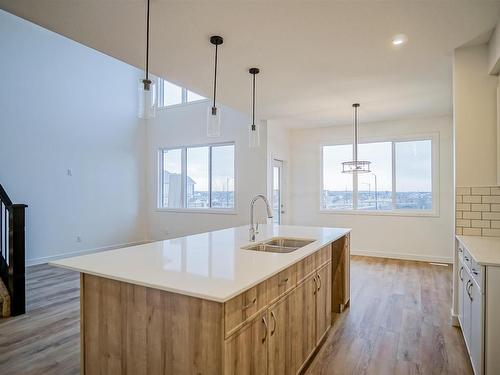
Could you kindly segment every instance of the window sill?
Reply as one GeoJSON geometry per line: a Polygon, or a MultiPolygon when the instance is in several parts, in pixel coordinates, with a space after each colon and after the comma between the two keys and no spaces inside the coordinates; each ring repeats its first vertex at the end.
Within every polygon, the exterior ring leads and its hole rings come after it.
{"type": "Polygon", "coordinates": [[[439,212],[433,210],[431,211],[401,211],[389,210],[385,211],[379,210],[381,211],[355,210],[341,210],[323,209],[319,209],[320,214],[329,214],[352,215],[379,216],[392,216],[415,217],[439,217],[439,212]]]}
{"type": "Polygon", "coordinates": [[[237,211],[234,209],[213,209],[215,208],[200,209],[192,208],[194,209],[184,208],[156,208],[156,212],[169,212],[173,213],[196,214],[200,213],[203,214],[214,214],[233,215],[237,215],[237,211]]]}

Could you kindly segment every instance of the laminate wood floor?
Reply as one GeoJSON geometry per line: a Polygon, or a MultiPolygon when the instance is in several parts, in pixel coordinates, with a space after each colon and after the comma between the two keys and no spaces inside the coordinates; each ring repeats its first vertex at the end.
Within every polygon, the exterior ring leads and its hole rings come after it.
{"type": "MultiPolygon", "coordinates": [[[[460,330],[449,325],[449,314],[451,303],[451,267],[432,266],[426,263],[362,257],[352,257],[351,306],[339,319],[328,335],[326,341],[307,371],[308,375],[321,374],[473,374],[460,330]]],[[[42,265],[27,268],[27,286],[28,312],[24,316],[0,320],[0,375],[20,375],[41,374],[66,375],[79,374],[79,273],[42,265]]]]}

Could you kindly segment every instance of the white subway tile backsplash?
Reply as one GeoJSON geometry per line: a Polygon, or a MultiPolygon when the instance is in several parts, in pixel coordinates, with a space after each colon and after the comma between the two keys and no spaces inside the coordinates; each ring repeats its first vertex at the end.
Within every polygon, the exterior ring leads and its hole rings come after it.
{"type": "Polygon", "coordinates": [[[500,204],[500,196],[482,196],[482,203],[489,203],[500,204]]]}
{"type": "Polygon", "coordinates": [[[470,204],[458,203],[457,202],[456,209],[456,210],[463,211],[469,211],[471,210],[471,206],[470,204]]]}
{"type": "Polygon", "coordinates": [[[476,228],[490,228],[490,225],[491,221],[487,220],[471,220],[471,227],[476,228]]]}
{"type": "Polygon", "coordinates": [[[500,186],[494,186],[490,187],[456,187],[456,225],[455,232],[457,235],[486,236],[500,236],[500,186]]]}
{"type": "Polygon", "coordinates": [[[485,220],[500,220],[500,212],[482,212],[482,219],[485,220]]]}
{"type": "Polygon", "coordinates": [[[480,236],[481,236],[482,230],[481,228],[463,228],[463,235],[480,236]]]}
{"type": "Polygon", "coordinates": [[[471,188],[469,187],[457,187],[456,190],[456,194],[459,195],[470,195],[471,193],[471,188]]]}
{"type": "Polygon", "coordinates": [[[500,187],[492,187],[491,190],[491,195],[500,195],[500,187]]]}
{"type": "Polygon", "coordinates": [[[474,219],[478,220],[482,219],[482,212],[463,212],[462,218],[467,219],[474,219]]]}
{"type": "Polygon", "coordinates": [[[491,190],[490,187],[472,187],[471,190],[471,194],[474,195],[489,195],[491,194],[491,190]]]}
{"type": "Polygon", "coordinates": [[[490,211],[490,204],[471,204],[471,210],[474,211],[490,211]]]}
{"type": "Polygon", "coordinates": [[[491,223],[491,228],[500,229],[500,221],[494,220],[492,220],[491,223]]]}
{"type": "MultiPolygon", "coordinates": [[[[476,196],[469,196],[465,195],[467,196],[463,196],[463,203],[482,203],[482,198],[483,197],[478,195],[476,196]]],[[[484,203],[489,203],[487,202],[483,202],[484,203]]]]}

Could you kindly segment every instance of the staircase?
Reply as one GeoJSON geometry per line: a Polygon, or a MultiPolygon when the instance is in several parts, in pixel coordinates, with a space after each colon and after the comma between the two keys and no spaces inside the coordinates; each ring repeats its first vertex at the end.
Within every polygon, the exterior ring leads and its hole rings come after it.
{"type": "Polygon", "coordinates": [[[0,317],[5,317],[25,314],[25,210],[28,205],[22,204],[13,204],[1,184],[0,187],[0,317]]]}

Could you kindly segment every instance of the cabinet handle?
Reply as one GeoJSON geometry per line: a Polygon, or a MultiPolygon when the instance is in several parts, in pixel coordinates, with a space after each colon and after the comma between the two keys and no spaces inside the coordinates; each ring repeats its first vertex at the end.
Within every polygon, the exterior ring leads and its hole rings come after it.
{"type": "Polygon", "coordinates": [[[270,333],[271,337],[273,335],[276,329],[277,325],[276,317],[275,316],[274,311],[271,311],[271,316],[273,320],[273,327],[270,333]]]}
{"type": "Polygon", "coordinates": [[[322,281],[320,276],[318,273],[317,277],[319,282],[318,292],[320,290],[322,285],[322,281]]]}
{"type": "Polygon", "coordinates": [[[262,343],[264,343],[267,337],[268,327],[267,322],[265,318],[266,317],[262,317],[262,321],[264,325],[265,329],[265,334],[263,338],[262,339],[262,343]]]}
{"type": "Polygon", "coordinates": [[[256,303],[257,299],[258,298],[254,298],[249,304],[242,306],[242,309],[245,310],[251,307],[256,303]]]}
{"type": "Polygon", "coordinates": [[[316,294],[318,286],[316,278],[316,275],[315,277],[314,275],[313,280],[315,284],[315,286],[313,292],[314,296],[316,294]]]}
{"type": "Polygon", "coordinates": [[[472,280],[469,285],[468,292],[469,297],[471,301],[473,301],[472,294],[471,290],[473,285],[473,284],[472,280]]]}
{"type": "Polygon", "coordinates": [[[462,282],[464,281],[463,277],[462,276],[463,267],[462,265],[459,271],[459,277],[462,282]]]}
{"type": "Polygon", "coordinates": [[[285,279],[280,282],[279,281],[279,286],[286,285],[288,282],[289,278],[285,278],[285,279]]]}

